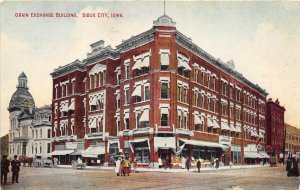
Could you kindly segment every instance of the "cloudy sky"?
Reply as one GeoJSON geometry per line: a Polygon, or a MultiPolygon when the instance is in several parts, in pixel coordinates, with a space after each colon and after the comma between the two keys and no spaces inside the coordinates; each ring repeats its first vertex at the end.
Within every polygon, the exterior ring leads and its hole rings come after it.
{"type": "MultiPolygon", "coordinates": [[[[20,73],[24,71],[28,78],[29,89],[35,100],[36,106],[40,107],[51,102],[52,81],[50,75],[54,68],[67,64],[77,59],[84,59],[90,50],[90,44],[101,39],[105,40],[106,45],[118,45],[121,41],[151,28],[154,20],[163,14],[163,1],[147,2],[104,2],[42,2],[6,2],[1,4],[1,49],[0,82],[1,86],[0,103],[1,136],[8,132],[9,116],[7,109],[11,97],[16,89],[17,79],[20,73]],[[16,17],[16,13],[77,13],[78,18],[50,18],[16,17]],[[83,18],[81,13],[122,13],[123,18],[83,18]]],[[[166,14],[173,18],[179,31],[192,38],[195,43],[215,57],[226,61],[233,58],[237,70],[254,83],[259,85],[266,90],[273,99],[279,98],[280,103],[286,107],[285,121],[300,128],[300,71],[300,2],[182,2],[170,2],[166,1],[166,14]]]]}

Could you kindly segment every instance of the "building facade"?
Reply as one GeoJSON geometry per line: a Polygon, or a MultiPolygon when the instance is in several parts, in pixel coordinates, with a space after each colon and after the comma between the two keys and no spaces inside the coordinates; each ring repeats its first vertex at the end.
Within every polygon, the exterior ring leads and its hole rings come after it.
{"type": "Polygon", "coordinates": [[[274,101],[270,98],[267,102],[267,122],[266,139],[266,143],[268,148],[268,153],[273,154],[275,154],[275,156],[279,157],[280,153],[283,153],[284,149],[284,115],[285,109],[282,105],[281,107],[279,100],[274,101]]]}
{"type": "MultiPolygon", "coordinates": [[[[285,123],[285,157],[286,159],[289,155],[289,152],[292,156],[292,157],[300,159],[300,129],[285,123]]],[[[283,158],[282,154],[281,157],[283,158]]]]}
{"type": "Polygon", "coordinates": [[[18,79],[18,83],[16,92],[12,96],[8,107],[10,123],[9,134],[9,157],[13,158],[14,155],[29,157],[41,156],[42,157],[50,157],[51,148],[51,130],[52,132],[51,123],[51,119],[52,115],[51,110],[51,106],[47,106],[40,108],[36,108],[34,100],[32,96],[29,91],[27,84],[27,79],[26,75],[22,72],[18,79]]]}
{"type": "Polygon", "coordinates": [[[257,158],[267,157],[264,153],[266,117],[266,100],[267,92],[248,80],[235,70],[233,61],[224,62],[215,58],[200,48],[189,38],[177,30],[175,24],[169,16],[163,15],[156,20],[150,30],[132,37],[124,41],[114,49],[109,46],[105,46],[102,40],[91,44],[91,51],[83,61],[77,60],[67,65],[55,69],[51,74],[53,78],[53,98],[52,102],[53,128],[53,156],[58,156],[63,162],[72,159],[72,155],[81,155],[86,158],[89,164],[113,164],[116,156],[121,152],[132,159],[136,159],[140,166],[151,164],[155,167],[159,156],[163,159],[170,158],[174,166],[183,157],[190,157],[208,160],[219,158],[225,163],[232,162],[238,164],[256,162],[257,158]],[[79,149],[78,142],[85,145],[79,149]]]}

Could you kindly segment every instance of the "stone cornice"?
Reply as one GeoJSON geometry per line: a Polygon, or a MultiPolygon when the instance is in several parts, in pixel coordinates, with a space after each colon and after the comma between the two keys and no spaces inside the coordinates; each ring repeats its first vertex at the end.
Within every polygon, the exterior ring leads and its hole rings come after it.
{"type": "Polygon", "coordinates": [[[224,72],[228,74],[239,81],[247,85],[258,92],[260,94],[264,96],[268,96],[268,93],[256,84],[256,85],[249,81],[249,80],[242,76],[242,74],[232,69],[225,65],[225,63],[220,60],[215,58],[205,51],[192,42],[190,38],[187,37],[183,34],[176,30],[175,35],[175,39],[178,44],[191,51],[206,61],[224,72]]]}
{"type": "Polygon", "coordinates": [[[56,69],[51,73],[50,74],[52,77],[54,79],[61,76],[66,74],[77,70],[83,72],[84,72],[86,67],[86,63],[79,60],[75,60],[75,61],[64,66],[60,66],[60,67],[56,69]]]}
{"type": "Polygon", "coordinates": [[[136,47],[151,41],[154,40],[154,34],[155,30],[153,28],[151,29],[146,31],[142,33],[132,37],[122,42],[120,45],[116,46],[116,48],[123,52],[131,49],[136,48],[136,47]]]}

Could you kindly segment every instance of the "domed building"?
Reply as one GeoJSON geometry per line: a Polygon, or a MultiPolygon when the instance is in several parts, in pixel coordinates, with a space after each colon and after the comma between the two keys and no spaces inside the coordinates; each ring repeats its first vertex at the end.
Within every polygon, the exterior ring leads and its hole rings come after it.
{"type": "Polygon", "coordinates": [[[18,78],[18,82],[17,89],[13,94],[10,101],[8,109],[9,113],[10,126],[9,131],[9,156],[12,157],[14,155],[32,157],[38,156],[39,155],[45,157],[50,153],[51,133],[51,106],[46,106],[38,109],[35,105],[35,101],[29,91],[27,84],[27,77],[23,71],[18,78]]]}

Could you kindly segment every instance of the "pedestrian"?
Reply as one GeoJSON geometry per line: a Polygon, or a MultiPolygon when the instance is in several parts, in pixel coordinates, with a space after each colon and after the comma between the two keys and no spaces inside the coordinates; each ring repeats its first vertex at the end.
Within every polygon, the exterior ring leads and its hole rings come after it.
{"type": "Polygon", "coordinates": [[[220,159],[216,158],[215,165],[216,165],[216,169],[220,168],[219,167],[219,160],[220,159]]]}
{"type": "Polygon", "coordinates": [[[185,169],[186,162],[186,158],[183,156],[181,160],[181,168],[184,169],[185,169]]]}
{"type": "Polygon", "coordinates": [[[162,165],[162,160],[160,156],[158,159],[158,163],[159,169],[161,169],[163,164],[162,165]]]}
{"type": "Polygon", "coordinates": [[[171,160],[168,155],[166,159],[165,169],[169,168],[170,170],[171,166],[171,160]]]}
{"type": "Polygon", "coordinates": [[[286,169],[287,173],[288,178],[290,176],[291,176],[292,163],[290,158],[288,158],[287,161],[286,169]]]}
{"type": "Polygon", "coordinates": [[[8,160],[6,155],[3,155],[1,161],[1,184],[4,184],[4,186],[7,182],[7,174],[9,171],[9,167],[10,163],[9,160],[8,160]]]}
{"type": "Polygon", "coordinates": [[[186,160],[185,166],[186,164],[187,171],[189,171],[191,162],[191,160],[189,156],[186,160]]]}
{"type": "Polygon", "coordinates": [[[54,157],[53,161],[54,163],[53,162],[54,166],[54,167],[58,167],[58,161],[57,157],[54,157]]]}
{"type": "Polygon", "coordinates": [[[14,155],[14,159],[11,161],[12,173],[12,183],[13,185],[16,180],[16,183],[19,183],[19,176],[20,166],[21,164],[19,160],[17,158],[19,157],[16,155],[14,155]]]}
{"type": "Polygon", "coordinates": [[[122,161],[124,161],[123,164],[123,174],[125,177],[126,173],[128,177],[129,176],[130,170],[130,164],[128,160],[128,158],[124,158],[126,159],[122,161]]]}
{"type": "Polygon", "coordinates": [[[291,170],[291,172],[292,176],[297,177],[299,177],[299,173],[298,164],[297,160],[294,158],[293,161],[293,166],[291,170]]]}
{"type": "Polygon", "coordinates": [[[116,165],[115,172],[117,175],[118,177],[120,174],[121,162],[121,158],[120,156],[116,162],[116,165]]]}
{"type": "Polygon", "coordinates": [[[137,161],[135,157],[133,160],[133,173],[136,173],[137,163],[137,161]]]}
{"type": "Polygon", "coordinates": [[[198,173],[200,173],[201,164],[200,157],[197,162],[197,165],[198,173]]]}
{"type": "Polygon", "coordinates": [[[214,164],[215,159],[213,157],[211,160],[211,168],[214,168],[215,167],[214,164]]]}

